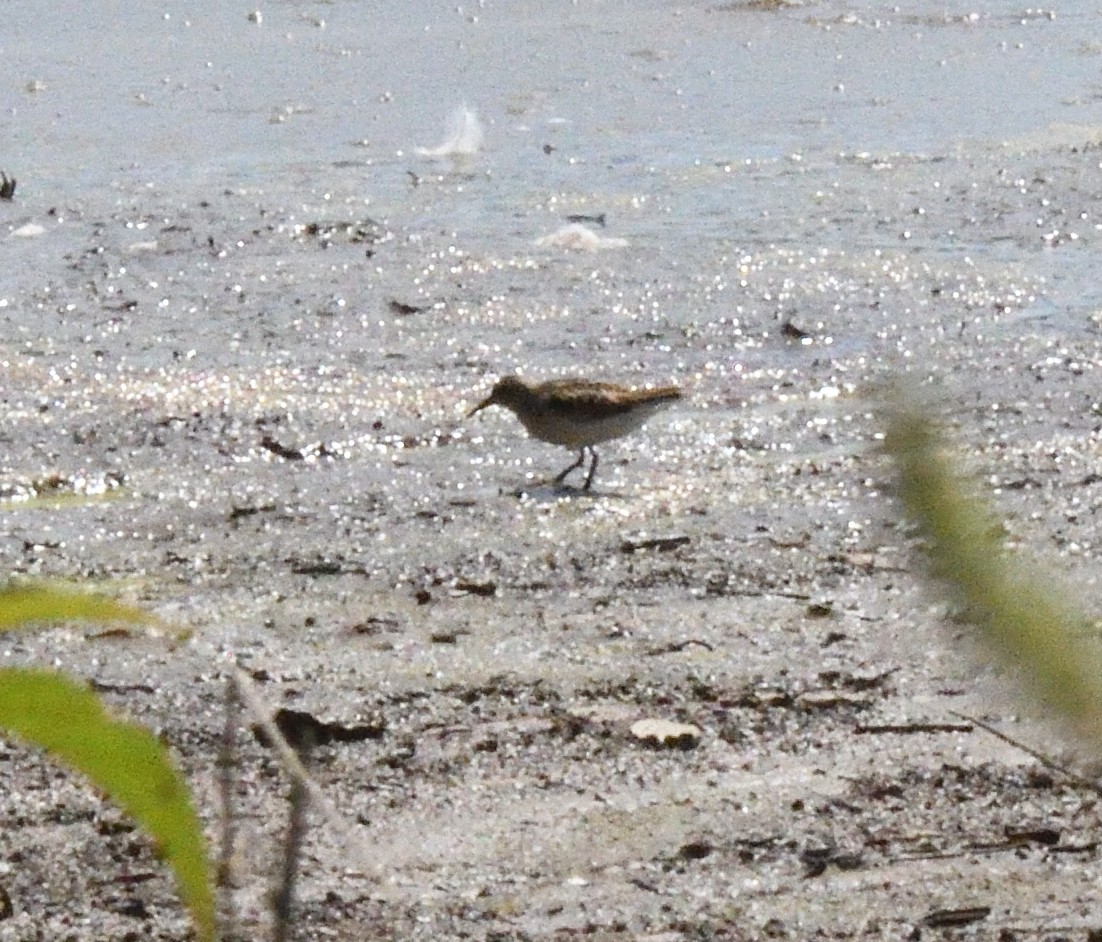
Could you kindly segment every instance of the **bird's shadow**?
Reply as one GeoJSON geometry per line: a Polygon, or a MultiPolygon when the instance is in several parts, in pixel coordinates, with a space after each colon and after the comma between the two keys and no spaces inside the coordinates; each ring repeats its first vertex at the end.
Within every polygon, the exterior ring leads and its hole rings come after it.
{"type": "Polygon", "coordinates": [[[587,490],[582,487],[563,483],[547,482],[541,482],[515,488],[507,493],[519,500],[525,500],[540,503],[552,503],[563,499],[602,500],[624,500],[627,496],[621,492],[591,488],[587,490]]]}

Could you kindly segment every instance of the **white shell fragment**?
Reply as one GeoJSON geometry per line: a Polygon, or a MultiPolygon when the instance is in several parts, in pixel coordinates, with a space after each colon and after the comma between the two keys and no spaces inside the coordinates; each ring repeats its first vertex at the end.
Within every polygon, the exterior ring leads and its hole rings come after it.
{"type": "Polygon", "coordinates": [[[581,223],[571,223],[554,232],[538,238],[535,242],[536,247],[548,247],[582,251],[596,251],[626,247],[630,244],[626,239],[614,237],[604,237],[581,223]]]}
{"type": "Polygon", "coordinates": [[[702,731],[694,725],[659,719],[642,719],[633,724],[630,729],[632,736],[643,743],[657,747],[688,749],[696,747],[700,741],[702,731]]]}

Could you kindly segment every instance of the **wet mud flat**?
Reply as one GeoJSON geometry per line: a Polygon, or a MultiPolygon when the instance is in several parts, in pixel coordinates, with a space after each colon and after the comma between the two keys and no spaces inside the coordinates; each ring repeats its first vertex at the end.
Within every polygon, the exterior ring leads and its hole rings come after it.
{"type": "MultiPolygon", "coordinates": [[[[897,517],[874,392],[893,377],[942,416],[966,466],[996,501],[1011,546],[1037,555],[1090,612],[1098,609],[1099,314],[1101,152],[1096,128],[1055,124],[1036,134],[908,150],[819,148],[781,156],[706,140],[703,160],[676,151],[644,170],[646,199],[607,182],[616,160],[569,168],[580,135],[513,166],[435,166],[357,149],[241,183],[199,174],[147,185],[130,179],[55,200],[20,167],[14,202],[0,203],[3,568],[18,576],[74,579],[149,608],[174,628],[160,635],[71,626],[2,638],[3,663],[51,665],[88,680],[116,710],[156,729],[179,757],[214,836],[226,673],[239,662],[270,705],[322,735],[311,768],[344,823],[315,812],[306,848],[298,938],[651,939],[1095,938],[1100,932],[1097,791],[1050,769],[991,729],[1090,770],[1090,763],[1013,695],[1014,683],[974,648],[947,601],[923,584],[910,530],[897,517]],[[500,375],[518,369],[534,379],[568,375],[682,387],[686,398],[633,437],[606,445],[593,494],[547,487],[569,455],[529,439],[507,413],[462,420],[500,375]],[[572,215],[602,216],[621,246],[593,254],[535,245],[572,215]],[[676,722],[681,732],[659,743],[639,722],[676,722]]],[[[171,883],[148,843],[91,789],[15,742],[0,745],[0,938],[189,938],[171,883]]],[[[238,739],[236,901],[243,936],[263,936],[289,786],[274,757],[243,724],[238,739]]],[[[921,19],[941,40],[963,34],[972,21],[921,19]]],[[[653,71],[662,50],[631,57],[653,71]]],[[[995,31],[984,18],[969,39],[995,31]]]]}
{"type": "MultiPolygon", "coordinates": [[[[1086,938],[1097,930],[1099,814],[1095,790],[1050,770],[976,721],[1043,748],[1056,741],[1007,692],[1013,686],[972,650],[947,604],[922,585],[908,530],[895,516],[890,468],[877,451],[881,427],[868,391],[888,376],[905,375],[954,430],[963,460],[997,499],[1013,544],[1036,554],[1095,608],[1099,326],[1090,309],[1052,320],[1052,270],[1093,260],[1100,237],[1082,207],[1102,186],[1097,157],[1086,143],[1015,155],[980,149],[958,161],[839,165],[847,185],[878,206],[859,220],[886,219],[900,192],[958,194],[908,219],[910,248],[865,248],[858,224],[848,252],[705,240],[656,253],[629,247],[609,256],[542,251],[528,243],[464,245],[384,219],[337,225],[282,208],[271,194],[227,194],[202,205],[155,193],[67,208],[52,230],[5,246],[29,256],[4,312],[4,566],[17,575],[74,578],[145,606],[188,633],[185,640],[72,626],[4,638],[4,663],[50,664],[89,680],[117,710],[155,728],[176,751],[213,829],[226,671],[239,661],[272,707],[316,718],[332,740],[314,751],[313,770],[347,827],[317,816],[307,843],[299,938],[870,938],[937,935],[1086,938]],[[592,495],[542,485],[569,456],[527,438],[507,414],[461,420],[498,374],[520,366],[530,374],[584,373],[637,383],[679,381],[687,398],[633,438],[609,444],[592,495]],[[961,227],[1006,250],[976,259],[928,248],[961,227]],[[673,720],[692,731],[666,743],[639,734],[638,720],[673,720]],[[1039,239],[1034,215],[1041,204],[1075,239],[1039,239]]],[[[0,937],[188,937],[169,882],[147,843],[91,790],[16,743],[4,743],[3,891],[12,903],[0,937]]],[[[237,899],[246,936],[261,932],[288,786],[273,756],[244,728],[239,737],[237,899]]],[[[440,174],[437,199],[472,184],[440,174]]]]}

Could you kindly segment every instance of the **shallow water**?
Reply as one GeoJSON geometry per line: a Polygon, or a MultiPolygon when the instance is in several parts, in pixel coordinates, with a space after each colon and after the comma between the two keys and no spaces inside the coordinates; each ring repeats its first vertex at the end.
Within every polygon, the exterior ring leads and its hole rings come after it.
{"type": "Polygon", "coordinates": [[[562,9],[533,4],[462,4],[427,12],[402,3],[273,4],[255,24],[238,8],[216,3],[65,8],[64,15],[47,16],[33,3],[13,2],[0,49],[11,108],[9,162],[32,168],[43,179],[101,185],[118,173],[196,176],[237,171],[261,184],[272,168],[367,156],[383,161],[437,135],[445,112],[463,100],[480,109],[491,128],[499,173],[511,179],[526,165],[570,175],[563,163],[535,162],[538,146],[548,141],[605,172],[691,165],[694,159],[742,161],[845,152],[939,153],[967,139],[995,141],[1040,131],[1053,123],[1094,123],[1099,113],[1090,91],[1099,50],[1089,42],[1095,15],[1085,8],[1050,15],[990,1],[950,13],[943,3],[807,3],[769,12],[741,4],[577,3],[562,9]]]}
{"type": "MultiPolygon", "coordinates": [[[[301,186],[302,197],[317,200],[328,190],[331,165],[353,164],[363,198],[394,214],[407,202],[412,145],[436,143],[449,110],[464,101],[479,110],[489,130],[488,152],[477,170],[493,174],[493,202],[529,213],[535,200],[573,191],[608,200],[654,200],[641,224],[670,216],[664,229],[699,234],[702,220],[722,214],[736,227],[765,210],[786,217],[783,194],[794,177],[845,182],[845,154],[944,156],[972,143],[990,145],[1048,133],[1053,124],[1097,125],[1100,107],[1092,92],[1100,50],[1089,42],[1095,14],[1028,12],[1004,3],[983,3],[956,13],[939,3],[806,3],[770,12],[741,4],[577,3],[561,9],[534,4],[463,4],[426,12],[404,3],[274,4],[252,23],[240,8],[218,4],[67,6],[64,15],[46,15],[33,3],[14,2],[0,44],[0,75],[9,93],[6,162],[23,177],[23,200],[118,185],[189,188],[301,186]]],[[[478,229],[503,232],[488,213],[478,229]]]]}
{"type": "MultiPolygon", "coordinates": [[[[278,4],[261,11],[260,23],[223,4],[90,7],[75,5],[59,16],[17,1],[0,42],[0,75],[9,95],[5,168],[19,179],[19,204],[2,210],[13,226],[54,206],[164,218],[232,189],[283,222],[374,217],[431,247],[439,238],[463,251],[523,260],[533,239],[557,227],[568,212],[607,213],[610,234],[631,239],[637,250],[596,264],[658,281],[735,280],[733,258],[781,246],[800,252],[862,253],[881,248],[1026,265],[1034,278],[1057,275],[1034,246],[992,241],[986,228],[970,236],[968,218],[1001,208],[969,201],[968,191],[1001,161],[1014,173],[1021,156],[1095,141],[1102,107],[1092,92],[1100,51],[1088,39],[1095,17],[1087,12],[1027,12],[994,2],[950,12],[943,4],[807,3],[770,11],[739,4],[578,3],[562,9],[532,4],[463,4],[430,17],[410,4],[278,4]],[[414,146],[436,144],[451,110],[464,101],[479,111],[487,129],[486,153],[461,169],[415,157],[414,146]]],[[[1072,255],[1059,265],[1068,287],[1050,313],[1066,315],[1071,294],[1087,287],[1089,266],[1072,255]]],[[[8,243],[19,265],[43,272],[48,262],[8,243]]],[[[670,305],[664,315],[681,324],[693,312],[670,305]]]]}

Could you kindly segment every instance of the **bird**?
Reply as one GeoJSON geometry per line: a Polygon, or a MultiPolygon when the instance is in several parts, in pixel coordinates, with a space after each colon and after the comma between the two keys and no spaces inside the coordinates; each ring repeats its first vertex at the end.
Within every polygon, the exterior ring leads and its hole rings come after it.
{"type": "Polygon", "coordinates": [[[590,491],[597,470],[598,458],[595,445],[630,434],[639,428],[660,409],[682,397],[680,389],[674,385],[648,389],[634,389],[611,383],[576,378],[555,380],[530,384],[514,374],[499,379],[489,395],[468,413],[467,419],[490,406],[499,405],[512,411],[530,435],[545,442],[579,449],[577,460],[555,477],[554,484],[561,485],[570,473],[584,465],[587,451],[592,458],[582,490],[590,491]]]}

